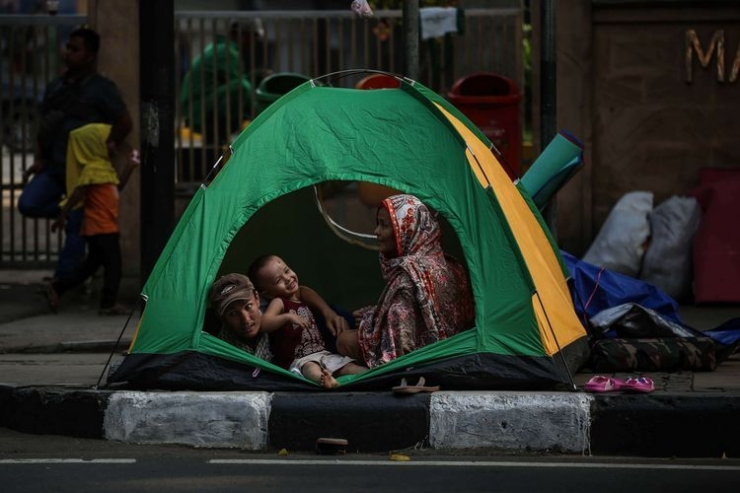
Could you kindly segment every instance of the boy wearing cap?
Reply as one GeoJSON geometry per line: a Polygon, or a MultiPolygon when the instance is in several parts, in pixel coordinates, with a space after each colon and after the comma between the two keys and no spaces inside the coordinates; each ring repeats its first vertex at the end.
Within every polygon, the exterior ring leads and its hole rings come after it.
{"type": "Polygon", "coordinates": [[[210,302],[222,324],[218,337],[228,343],[266,361],[271,361],[273,357],[269,347],[268,335],[260,332],[262,316],[260,309],[259,295],[248,277],[237,273],[233,273],[222,276],[213,283],[209,295],[210,302]]]}

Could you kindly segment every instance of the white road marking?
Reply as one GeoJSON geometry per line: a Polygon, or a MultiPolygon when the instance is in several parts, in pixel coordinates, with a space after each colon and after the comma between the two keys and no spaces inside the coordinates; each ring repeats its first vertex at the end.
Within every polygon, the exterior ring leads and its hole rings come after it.
{"type": "Polygon", "coordinates": [[[359,466],[418,466],[437,467],[441,466],[452,467],[509,467],[532,468],[578,468],[631,469],[689,470],[740,471],[740,465],[736,466],[677,464],[630,464],[551,462],[517,462],[495,461],[414,461],[366,460],[328,460],[254,459],[210,459],[207,463],[214,464],[257,465],[291,465],[295,466],[310,465],[336,465],[359,466]]]}
{"type": "Polygon", "coordinates": [[[108,458],[92,459],[89,460],[76,458],[38,458],[36,459],[0,459],[0,464],[75,464],[79,463],[86,464],[127,464],[136,463],[136,459],[131,458],[113,459],[108,458]]]}

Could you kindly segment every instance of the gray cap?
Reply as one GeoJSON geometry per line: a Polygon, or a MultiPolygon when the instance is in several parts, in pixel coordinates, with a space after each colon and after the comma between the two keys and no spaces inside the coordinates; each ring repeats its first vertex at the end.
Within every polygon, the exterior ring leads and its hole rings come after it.
{"type": "Polygon", "coordinates": [[[241,274],[233,273],[222,276],[215,281],[212,286],[209,295],[209,301],[220,317],[222,316],[228,306],[233,302],[239,300],[249,301],[252,300],[255,290],[254,286],[248,277],[241,274]]]}

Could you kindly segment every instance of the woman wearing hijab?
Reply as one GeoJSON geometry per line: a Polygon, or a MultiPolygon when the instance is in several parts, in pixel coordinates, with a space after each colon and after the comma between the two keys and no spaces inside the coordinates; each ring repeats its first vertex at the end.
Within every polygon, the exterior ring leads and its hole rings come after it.
{"type": "Polygon", "coordinates": [[[402,194],[389,197],[382,202],[378,209],[375,233],[378,239],[382,274],[387,283],[376,306],[364,308],[355,312],[359,329],[340,334],[337,344],[339,353],[364,361],[370,369],[393,360],[416,349],[451,336],[472,326],[474,313],[470,284],[464,267],[456,260],[444,254],[441,244],[441,228],[433,213],[415,196],[402,194]]]}

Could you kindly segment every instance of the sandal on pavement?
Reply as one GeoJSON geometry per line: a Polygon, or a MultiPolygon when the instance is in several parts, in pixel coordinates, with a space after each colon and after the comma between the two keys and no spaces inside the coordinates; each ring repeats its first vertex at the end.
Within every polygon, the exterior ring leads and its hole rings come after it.
{"type": "Polygon", "coordinates": [[[408,385],[408,384],[405,378],[402,378],[400,385],[392,388],[393,393],[406,394],[413,394],[421,392],[435,392],[440,390],[440,386],[425,386],[425,377],[420,377],[416,385],[408,385]]]}
{"type": "Polygon", "coordinates": [[[124,306],[117,304],[110,307],[102,308],[98,311],[98,315],[103,316],[111,316],[128,315],[131,310],[124,306]]]}
{"type": "Polygon", "coordinates": [[[340,438],[318,438],[316,441],[316,451],[321,454],[342,454],[346,453],[348,442],[346,439],[340,438]]]}
{"type": "Polygon", "coordinates": [[[647,377],[639,377],[635,378],[629,378],[623,383],[622,390],[627,391],[633,392],[646,393],[653,392],[655,389],[654,382],[651,378],[647,377]]]}
{"type": "Polygon", "coordinates": [[[584,390],[590,392],[598,392],[596,393],[616,391],[621,389],[623,382],[614,378],[601,375],[596,375],[589,380],[584,385],[584,390]]]}

